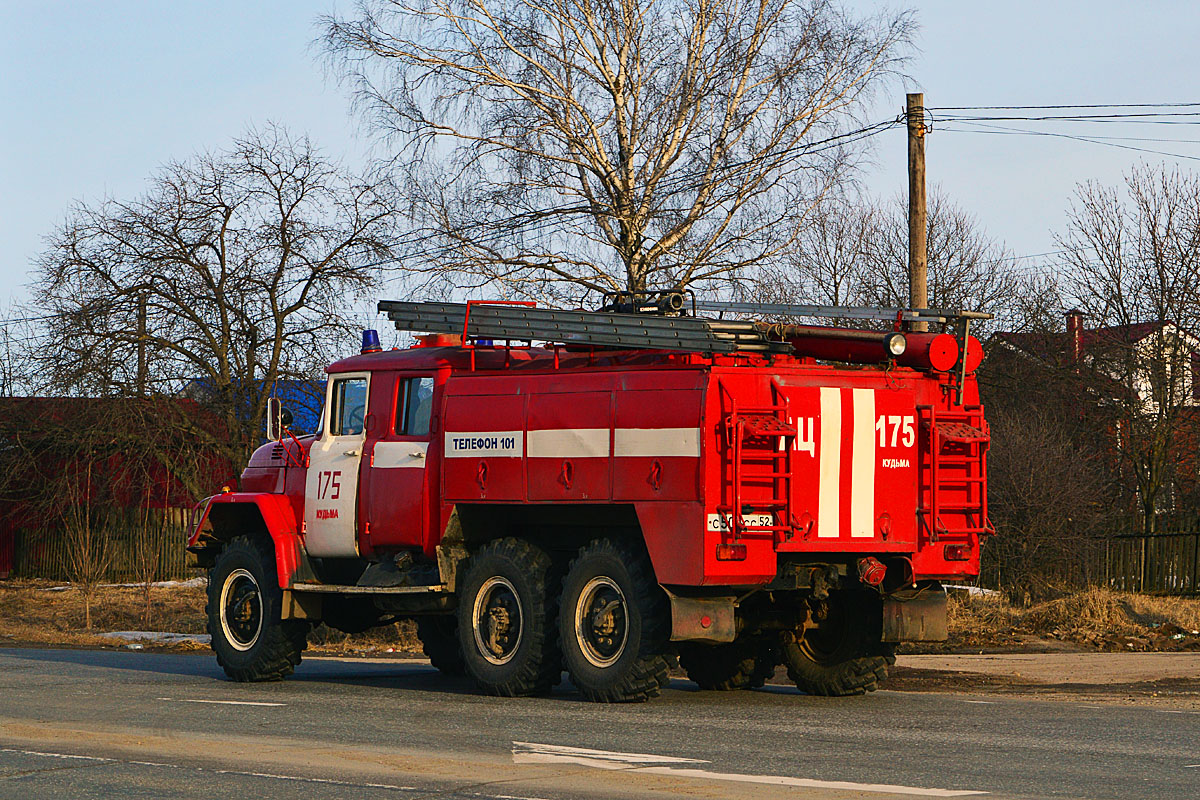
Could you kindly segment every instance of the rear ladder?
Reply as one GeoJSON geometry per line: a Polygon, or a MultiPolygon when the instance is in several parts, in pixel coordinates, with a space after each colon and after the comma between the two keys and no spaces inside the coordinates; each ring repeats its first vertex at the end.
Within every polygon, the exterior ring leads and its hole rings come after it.
{"type": "Polygon", "coordinates": [[[740,406],[732,393],[722,387],[730,402],[730,410],[723,421],[731,469],[730,503],[716,507],[724,520],[722,545],[737,544],[743,536],[754,534],[770,534],[775,543],[790,538],[794,529],[792,503],[793,456],[797,430],[791,419],[788,399],[776,381],[771,380],[773,404],[766,406],[740,406]],[[743,500],[746,483],[770,483],[770,496],[765,499],[743,500]],[[747,524],[746,517],[756,514],[770,514],[770,524],[747,524]]]}
{"type": "Polygon", "coordinates": [[[926,468],[921,470],[918,517],[921,529],[931,542],[950,541],[969,543],[981,536],[994,534],[995,530],[988,517],[986,482],[986,458],[990,437],[981,406],[969,406],[956,411],[939,410],[932,406],[919,406],[917,410],[929,445],[926,468]]]}

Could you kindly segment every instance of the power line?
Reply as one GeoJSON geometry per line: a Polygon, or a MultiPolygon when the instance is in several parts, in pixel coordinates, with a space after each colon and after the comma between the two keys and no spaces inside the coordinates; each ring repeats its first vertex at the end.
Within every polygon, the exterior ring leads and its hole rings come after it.
{"type": "Polygon", "coordinates": [[[1181,103],[1139,103],[1117,104],[1079,104],[1045,105],[975,106],[946,107],[931,108],[927,110],[950,111],[962,111],[985,110],[1001,111],[1022,110],[1061,110],[1084,109],[1121,108],[1159,108],[1200,107],[1200,102],[1185,102],[1181,103]]]}
{"type": "MultiPolygon", "coordinates": [[[[1094,140],[1128,141],[1141,142],[1156,142],[1190,144],[1200,144],[1200,139],[1187,139],[1152,137],[1118,136],[1107,136],[1095,134],[1089,134],[1086,138],[1094,140]]],[[[1028,132],[1018,129],[1002,129],[1012,131],[1013,135],[1030,133],[1044,134],[1039,132],[1028,132]]],[[[962,124],[975,124],[982,125],[982,123],[969,123],[965,122],[962,124]]],[[[1002,126],[987,126],[995,128],[1002,128],[1002,126]]],[[[957,132],[971,132],[959,130],[957,132]]],[[[944,130],[956,130],[954,129],[940,129],[944,130]]]]}
{"type": "Polygon", "coordinates": [[[1040,253],[1021,255],[1009,256],[993,260],[997,261],[1014,261],[1029,260],[1048,256],[1059,255],[1070,252],[1066,250],[1058,250],[1040,253]]]}
{"type": "Polygon", "coordinates": [[[957,132],[1000,135],[1011,135],[1015,134],[1047,137],[1062,138],[1116,148],[1183,159],[1200,161],[1200,156],[1175,153],[1147,148],[1143,148],[1089,137],[1049,131],[1035,131],[976,123],[981,127],[990,128],[994,130],[977,130],[957,128],[942,128],[946,132],[957,132]]]}
{"type": "MultiPolygon", "coordinates": [[[[940,118],[943,122],[972,122],[1005,121],[1034,122],[1082,122],[1092,124],[1112,123],[1117,124],[1195,125],[1200,124],[1200,120],[1186,119],[1178,119],[1178,117],[1200,117],[1200,112],[1186,112],[1188,113],[1168,114],[1161,113],[1147,114],[1076,115],[1057,115],[1035,116],[1001,115],[982,116],[948,115],[940,118]],[[1161,119],[1169,116],[1174,119],[1161,119]]],[[[939,120],[938,116],[933,116],[934,122],[939,120]]]]}
{"type": "Polygon", "coordinates": [[[45,321],[57,317],[57,315],[41,315],[43,316],[23,317],[0,317],[0,324],[6,325],[45,321]]]}

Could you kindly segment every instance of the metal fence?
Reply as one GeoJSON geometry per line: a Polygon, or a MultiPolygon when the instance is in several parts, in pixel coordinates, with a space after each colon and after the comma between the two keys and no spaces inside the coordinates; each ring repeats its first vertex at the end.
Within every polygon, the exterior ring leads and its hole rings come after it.
{"type": "Polygon", "coordinates": [[[1176,595],[1200,594],[1200,530],[1187,532],[1169,532],[1150,535],[1121,535],[1113,537],[1107,543],[1105,553],[1105,580],[1110,588],[1126,591],[1176,595]]]}

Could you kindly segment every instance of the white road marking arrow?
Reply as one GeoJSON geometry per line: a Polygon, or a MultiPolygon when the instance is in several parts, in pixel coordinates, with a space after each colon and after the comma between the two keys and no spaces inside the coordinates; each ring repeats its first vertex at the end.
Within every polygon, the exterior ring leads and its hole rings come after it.
{"type": "Polygon", "coordinates": [[[679,777],[770,785],[935,797],[961,797],[987,794],[987,791],[957,790],[797,778],[787,776],[723,773],[687,766],[659,766],[668,764],[677,765],[711,763],[704,760],[649,754],[617,752],[567,746],[521,742],[513,742],[512,750],[514,763],[571,763],[598,768],[679,777]]]}
{"type": "Polygon", "coordinates": [[[245,706],[268,707],[282,707],[287,703],[271,702],[245,701],[221,700],[173,698],[159,697],[159,701],[189,703],[245,706]]]}

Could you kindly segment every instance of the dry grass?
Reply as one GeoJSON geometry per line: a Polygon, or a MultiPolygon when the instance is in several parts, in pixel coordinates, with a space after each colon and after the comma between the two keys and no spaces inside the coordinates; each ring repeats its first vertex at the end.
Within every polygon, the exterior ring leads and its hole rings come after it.
{"type": "Polygon", "coordinates": [[[1066,594],[1059,598],[1025,607],[1010,604],[1002,596],[974,597],[952,596],[950,606],[951,647],[977,648],[1022,646],[1037,640],[1058,640],[1103,650],[1169,650],[1200,649],[1200,619],[1200,598],[1162,597],[1115,592],[1104,588],[1093,587],[1066,594]]]}
{"type": "Polygon", "coordinates": [[[309,651],[332,655],[363,656],[389,656],[422,655],[421,643],[417,637],[415,624],[410,619],[374,628],[358,634],[347,634],[322,624],[313,630],[309,637],[309,651]]]}
{"type": "MultiPolygon", "coordinates": [[[[69,588],[55,591],[56,583],[32,580],[0,581],[0,643],[32,645],[60,645],[91,647],[120,647],[121,643],[98,634],[115,631],[165,631],[174,633],[201,634],[206,632],[204,588],[181,586],[152,588],[149,626],[145,621],[141,588],[103,587],[97,590],[92,607],[93,630],[85,630],[83,601],[77,590],[69,588]]],[[[348,635],[321,625],[310,634],[310,651],[323,654],[352,655],[391,655],[421,652],[412,622],[402,622],[376,628],[360,634],[348,635]]],[[[162,645],[162,649],[207,649],[204,645],[185,643],[178,645],[162,645]]],[[[146,645],[147,649],[157,649],[161,646],[146,645]]]]}
{"type": "Polygon", "coordinates": [[[51,587],[63,585],[45,581],[11,580],[0,582],[0,639],[12,642],[41,644],[112,645],[114,640],[101,638],[97,634],[108,631],[137,630],[166,630],[182,633],[203,633],[205,628],[204,615],[204,590],[192,587],[155,588],[151,590],[150,625],[146,625],[143,615],[145,610],[140,588],[99,587],[93,600],[91,632],[85,629],[83,603],[78,591],[68,588],[54,592],[51,587]]]}

